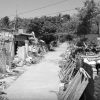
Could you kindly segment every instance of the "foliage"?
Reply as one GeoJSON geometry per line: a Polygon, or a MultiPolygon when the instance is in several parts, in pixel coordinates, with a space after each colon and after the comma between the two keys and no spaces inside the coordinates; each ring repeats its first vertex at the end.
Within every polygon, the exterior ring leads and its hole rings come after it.
{"type": "Polygon", "coordinates": [[[66,40],[71,41],[73,40],[73,36],[68,34],[68,35],[65,36],[66,40]]]}
{"type": "Polygon", "coordinates": [[[86,0],[85,4],[84,2],[84,7],[79,10],[79,15],[78,15],[80,19],[81,23],[79,25],[77,29],[77,34],[80,35],[84,35],[89,34],[94,32],[93,27],[95,27],[96,27],[95,22],[92,22],[94,17],[95,17],[95,16],[97,12],[96,13],[97,8],[95,3],[94,0],[88,1],[90,0],[86,0]],[[94,23],[94,26],[93,25],[94,23]]]}
{"type": "Polygon", "coordinates": [[[100,11],[100,9],[99,4],[95,3],[94,0],[86,0],[83,7],[76,9],[78,10],[78,14],[71,16],[68,14],[61,15],[61,14],[54,16],[43,16],[39,18],[38,17],[34,18],[27,18],[29,19],[17,17],[15,22],[15,19],[11,21],[10,22],[9,17],[6,16],[0,20],[0,28],[9,28],[11,29],[15,27],[16,25],[16,28],[21,28],[26,29],[28,33],[31,33],[33,30],[34,32],[36,36],[36,37],[44,39],[47,43],[51,41],[56,39],[55,36],[55,34],[60,33],[66,33],[74,36],[74,34],[77,34],[77,36],[85,35],[93,33],[91,34],[96,34],[100,31],[98,31],[99,24],[98,21],[99,23],[98,17],[97,17],[100,11]]]}
{"type": "Polygon", "coordinates": [[[6,16],[0,20],[0,27],[3,28],[9,28],[10,21],[8,16],[6,16]]]}
{"type": "Polygon", "coordinates": [[[70,15],[66,14],[62,16],[63,22],[66,22],[70,20],[71,19],[70,15]]]}

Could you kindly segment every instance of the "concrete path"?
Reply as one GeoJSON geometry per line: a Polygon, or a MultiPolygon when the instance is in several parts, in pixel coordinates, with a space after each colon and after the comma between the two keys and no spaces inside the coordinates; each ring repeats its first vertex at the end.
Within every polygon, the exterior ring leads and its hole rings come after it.
{"type": "Polygon", "coordinates": [[[59,83],[58,71],[61,69],[58,67],[58,62],[61,58],[60,56],[66,49],[67,45],[68,44],[64,43],[61,45],[57,48],[56,47],[56,51],[51,52],[47,53],[42,61],[38,64],[30,66],[30,68],[21,76],[6,90],[8,99],[11,100],[57,100],[57,96],[56,91],[58,91],[59,87],[59,85],[60,81],[59,83]]]}

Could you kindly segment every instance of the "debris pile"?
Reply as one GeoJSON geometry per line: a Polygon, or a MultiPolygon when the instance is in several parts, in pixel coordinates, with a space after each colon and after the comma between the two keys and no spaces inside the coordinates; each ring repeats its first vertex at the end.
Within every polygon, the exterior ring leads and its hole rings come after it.
{"type": "MultiPolygon", "coordinates": [[[[5,38],[1,41],[0,39],[0,48],[1,46],[0,53],[0,63],[1,61],[0,66],[1,64],[0,71],[0,91],[2,91],[9,87],[19,76],[25,72],[25,69],[26,71],[29,65],[30,67],[30,65],[38,63],[43,58],[44,54],[48,51],[46,45],[44,41],[40,41],[34,36],[30,34],[23,34],[23,33],[12,37],[11,41],[8,42],[8,40],[5,40],[5,38]],[[32,37],[30,41],[29,37],[32,37]]],[[[7,38],[10,40],[9,37],[7,38]]],[[[8,34],[13,34],[11,33],[10,33],[8,34]]]]}
{"type": "Polygon", "coordinates": [[[97,90],[97,85],[98,87],[100,83],[99,76],[99,72],[100,64],[97,62],[100,62],[99,59],[100,61],[99,52],[98,54],[95,50],[93,51],[94,47],[89,50],[88,46],[87,49],[85,45],[85,47],[80,47],[76,45],[70,46],[70,44],[66,51],[62,56],[62,61],[60,61],[60,66],[59,66],[61,69],[59,73],[60,82],[61,82],[58,95],[59,100],[90,100],[88,99],[95,100],[99,100],[99,95],[100,93],[98,88],[97,90]]]}

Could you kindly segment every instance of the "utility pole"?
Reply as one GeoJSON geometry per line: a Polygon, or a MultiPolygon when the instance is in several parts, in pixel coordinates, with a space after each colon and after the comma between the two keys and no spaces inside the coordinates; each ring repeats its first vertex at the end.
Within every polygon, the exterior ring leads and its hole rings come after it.
{"type": "Polygon", "coordinates": [[[16,8],[16,12],[15,21],[15,26],[14,26],[16,33],[18,30],[18,19],[17,10],[16,8]]]}
{"type": "Polygon", "coordinates": [[[17,6],[17,2],[16,4],[16,8],[15,21],[15,25],[14,26],[15,32],[18,32],[18,15],[17,6]]]}
{"type": "Polygon", "coordinates": [[[17,23],[18,19],[17,21],[18,17],[17,10],[17,4],[16,7],[16,14],[14,20],[14,28],[13,39],[10,45],[11,47],[11,60],[13,60],[15,55],[15,44],[14,35],[17,34],[18,34],[18,21],[17,23]]]}

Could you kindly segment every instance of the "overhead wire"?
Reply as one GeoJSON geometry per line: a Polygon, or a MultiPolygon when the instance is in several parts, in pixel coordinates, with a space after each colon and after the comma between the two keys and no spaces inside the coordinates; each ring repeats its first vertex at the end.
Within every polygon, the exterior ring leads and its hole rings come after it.
{"type": "Polygon", "coordinates": [[[50,15],[60,13],[70,11],[75,10],[75,8],[73,9],[65,10],[52,13],[48,14],[45,15],[50,15]]]}
{"type": "Polygon", "coordinates": [[[38,16],[35,17],[47,16],[53,15],[56,14],[60,14],[64,12],[76,10],[75,8],[67,10],[66,10],[55,12],[42,15],[38,16]]]}
{"type": "MultiPolygon", "coordinates": [[[[16,13],[19,15],[23,15],[24,14],[33,12],[39,10],[43,9],[57,5],[68,1],[69,0],[64,0],[62,1],[63,0],[60,1],[46,5],[38,8],[35,8],[35,9],[22,12],[16,13]]],[[[13,15],[9,15],[8,17],[15,16],[15,14],[11,14],[13,15]]]]}
{"type": "Polygon", "coordinates": [[[63,3],[69,0],[64,0],[62,1],[61,1],[54,3],[43,6],[35,9],[23,12],[17,13],[20,15],[27,13],[33,12],[34,11],[43,9],[53,6],[63,3]]]}
{"type": "MultiPolygon", "coordinates": [[[[64,0],[62,1],[63,0],[60,1],[46,5],[38,8],[35,8],[35,9],[22,12],[17,13],[18,15],[22,15],[28,13],[29,13],[43,9],[53,6],[63,3],[68,1],[69,0],[64,0]]],[[[75,10],[75,8],[73,9],[65,10],[56,12],[43,15],[41,15],[41,16],[52,15],[53,14],[65,12],[75,10]]],[[[17,16],[14,14],[10,15],[7,17],[17,16]]],[[[39,17],[40,17],[40,16],[36,16],[39,17]]]]}
{"type": "MultiPolygon", "coordinates": [[[[44,15],[36,16],[37,17],[45,16],[49,16],[54,14],[58,14],[69,11],[73,11],[77,9],[74,8],[73,9],[65,10],[56,12],[45,14],[44,15]]],[[[7,16],[10,17],[12,16],[7,16]]]]}

